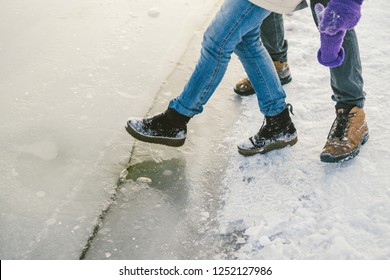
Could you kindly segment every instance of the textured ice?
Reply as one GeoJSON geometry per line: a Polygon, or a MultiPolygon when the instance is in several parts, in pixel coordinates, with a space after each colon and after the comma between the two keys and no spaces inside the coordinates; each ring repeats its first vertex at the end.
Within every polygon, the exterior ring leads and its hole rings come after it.
{"type": "Polygon", "coordinates": [[[58,150],[57,146],[53,141],[47,140],[43,140],[35,142],[25,145],[20,148],[21,151],[27,154],[29,154],[39,158],[43,160],[47,160],[47,161],[55,159],[58,155],[58,150]]]}

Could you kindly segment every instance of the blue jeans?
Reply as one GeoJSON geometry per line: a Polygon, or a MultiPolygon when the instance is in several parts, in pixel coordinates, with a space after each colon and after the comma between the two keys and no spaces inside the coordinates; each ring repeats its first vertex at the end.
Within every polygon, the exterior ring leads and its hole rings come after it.
{"type": "Polygon", "coordinates": [[[204,34],[200,58],[189,80],[185,86],[183,92],[176,98],[170,101],[169,107],[184,115],[191,117],[203,111],[203,107],[207,102],[221,81],[224,75],[233,52],[237,54],[244,67],[247,74],[257,94],[258,104],[261,112],[266,116],[274,116],[282,112],[286,106],[285,100],[286,95],[281,85],[275,70],[272,60],[260,40],[260,26],[262,22],[271,12],[255,5],[246,0],[225,0],[221,8],[204,34]]]}

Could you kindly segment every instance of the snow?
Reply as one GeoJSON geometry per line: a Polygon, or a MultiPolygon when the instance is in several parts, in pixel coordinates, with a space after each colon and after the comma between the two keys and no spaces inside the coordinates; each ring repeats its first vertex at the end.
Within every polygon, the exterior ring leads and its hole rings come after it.
{"type": "Polygon", "coordinates": [[[260,156],[244,157],[237,153],[237,144],[257,132],[262,123],[255,96],[239,97],[232,92],[233,84],[246,75],[237,59],[233,58],[223,82],[203,112],[189,123],[186,144],[179,149],[135,142],[123,129],[128,116],[142,117],[166,109],[167,101],[178,94],[197,60],[202,32],[221,1],[139,0],[58,0],[60,1],[2,1],[0,5],[0,129],[0,259],[78,259],[90,237],[92,245],[85,258],[94,259],[190,259],[194,258],[283,259],[390,259],[390,140],[387,91],[389,70],[386,61],[390,39],[390,4],[386,0],[364,1],[358,32],[367,100],[365,110],[371,137],[356,158],[341,164],[320,163],[319,156],[335,116],[327,69],[316,61],[319,37],[308,9],[285,16],[286,37],[289,41],[289,62],[294,80],[286,86],[287,100],[294,108],[293,120],[298,132],[298,144],[260,156]],[[98,228],[96,237],[90,234],[98,228]]]}
{"type": "MultiPolygon", "coordinates": [[[[247,259],[390,259],[390,175],[388,171],[390,167],[388,146],[390,142],[387,130],[390,121],[386,116],[388,102],[382,95],[387,89],[386,77],[389,71],[382,65],[383,55],[390,38],[388,34],[390,24],[386,14],[390,7],[388,3],[376,1],[365,1],[363,8],[363,16],[360,23],[356,29],[359,37],[367,97],[365,110],[370,131],[370,140],[362,148],[357,158],[349,162],[338,164],[327,164],[319,162],[319,156],[334,117],[334,109],[329,97],[328,74],[325,68],[316,63],[314,54],[319,44],[309,16],[306,11],[296,13],[286,20],[287,38],[289,42],[289,62],[292,68],[293,82],[285,87],[289,102],[293,103],[295,115],[292,117],[298,131],[298,144],[293,147],[250,158],[244,158],[232,152],[222,186],[226,193],[220,199],[225,204],[219,214],[220,230],[226,234],[243,231],[248,241],[236,253],[236,258],[247,259]],[[383,30],[380,36],[371,30],[383,30]]],[[[257,131],[259,124],[252,120],[258,117],[255,97],[249,97],[242,100],[245,113],[237,122],[231,138],[227,139],[227,145],[232,146],[244,135],[250,136],[257,131]]]]}

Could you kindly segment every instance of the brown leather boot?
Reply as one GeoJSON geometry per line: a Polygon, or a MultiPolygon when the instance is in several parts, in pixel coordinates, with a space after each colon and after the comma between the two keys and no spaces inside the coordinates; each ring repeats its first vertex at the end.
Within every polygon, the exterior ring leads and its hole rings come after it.
{"type": "MultiPolygon", "coordinates": [[[[289,66],[287,62],[284,62],[274,61],[274,65],[281,83],[283,85],[288,84],[292,80],[290,71],[289,66]]],[[[234,92],[242,96],[246,96],[254,94],[255,92],[249,79],[248,78],[244,78],[237,83],[234,88],[234,92]]]]}
{"type": "Polygon", "coordinates": [[[358,107],[353,107],[348,113],[343,109],[338,109],[336,118],[330,130],[326,143],[320,156],[321,162],[341,162],[349,160],[355,157],[359,153],[361,145],[365,144],[369,137],[368,128],[365,118],[365,114],[363,109],[358,107]]]}
{"type": "Polygon", "coordinates": [[[254,94],[255,94],[255,92],[249,79],[248,77],[244,78],[237,83],[233,89],[236,94],[243,96],[248,96],[254,94]]]}
{"type": "Polygon", "coordinates": [[[282,85],[288,84],[292,80],[289,66],[287,62],[274,61],[274,65],[282,85]]]}

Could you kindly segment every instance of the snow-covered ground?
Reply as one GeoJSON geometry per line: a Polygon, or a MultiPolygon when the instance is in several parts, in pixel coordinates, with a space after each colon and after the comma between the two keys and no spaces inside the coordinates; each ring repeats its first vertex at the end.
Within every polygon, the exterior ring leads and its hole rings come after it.
{"type": "MultiPolygon", "coordinates": [[[[359,39],[367,99],[365,109],[370,132],[370,139],[355,160],[340,164],[327,164],[319,162],[319,156],[334,116],[334,105],[330,98],[329,76],[326,68],[319,65],[314,55],[318,47],[318,37],[308,10],[302,11],[286,17],[286,36],[289,41],[289,57],[293,78],[293,82],[285,87],[289,101],[294,107],[293,120],[297,127],[299,142],[294,147],[249,158],[240,157],[232,150],[228,168],[222,186],[226,194],[220,199],[224,206],[220,213],[221,231],[242,233],[237,237],[242,246],[237,252],[237,257],[241,259],[390,259],[390,138],[389,130],[390,120],[387,113],[390,103],[387,97],[389,84],[388,77],[390,72],[384,60],[388,55],[388,46],[390,42],[390,5],[388,1],[380,0],[365,0],[363,7],[363,18],[356,29],[359,39]]],[[[257,130],[262,118],[258,112],[255,97],[243,98],[244,114],[237,122],[230,138],[226,139],[225,145],[232,146],[244,135],[250,135],[257,130]]]]}
{"type": "Polygon", "coordinates": [[[323,259],[390,259],[390,140],[387,91],[389,70],[386,61],[390,36],[390,3],[385,0],[364,0],[362,19],[357,28],[359,39],[367,99],[365,110],[370,131],[370,139],[356,158],[349,162],[340,164],[327,164],[319,162],[319,155],[335,116],[330,87],[328,70],[316,61],[319,38],[308,9],[285,17],[286,36],[289,41],[289,61],[294,81],[285,87],[289,102],[295,107],[293,119],[298,131],[299,143],[293,147],[249,158],[238,155],[236,145],[244,137],[248,137],[257,131],[262,122],[255,97],[239,98],[230,89],[245,74],[235,56],[224,80],[203,113],[190,122],[188,140],[182,148],[174,149],[135,142],[122,128],[128,116],[140,116],[163,109],[169,99],[178,94],[196,61],[202,30],[221,1],[141,0],[35,0],[9,0],[0,2],[0,180],[0,259],[78,259],[93,231],[97,229],[88,257],[93,259],[110,258],[154,258],[323,259]],[[122,170],[128,166],[129,158],[137,176],[149,176],[138,181],[129,174],[128,181],[117,184],[122,170]],[[162,184],[156,188],[148,186],[150,178],[162,184]],[[201,235],[207,240],[198,240],[201,235]]]}

